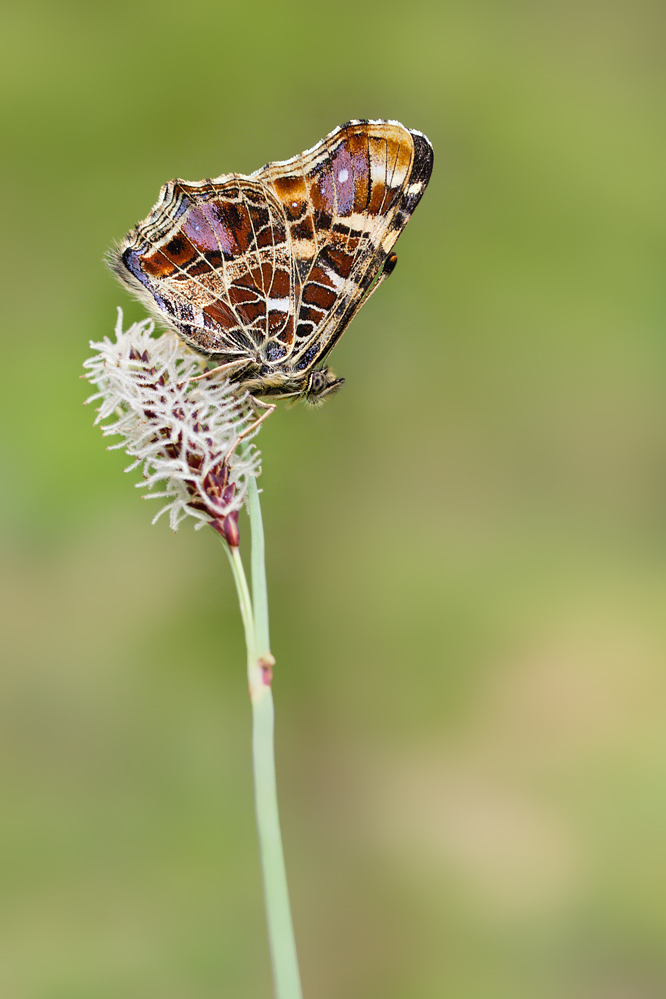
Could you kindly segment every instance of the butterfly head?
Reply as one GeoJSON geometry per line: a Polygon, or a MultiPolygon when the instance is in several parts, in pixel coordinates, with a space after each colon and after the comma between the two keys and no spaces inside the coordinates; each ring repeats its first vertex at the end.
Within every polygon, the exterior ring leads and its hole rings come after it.
{"type": "Polygon", "coordinates": [[[331,370],[327,367],[312,370],[309,375],[303,397],[306,403],[315,406],[320,405],[326,397],[337,391],[344,384],[345,378],[337,378],[331,370]]]}

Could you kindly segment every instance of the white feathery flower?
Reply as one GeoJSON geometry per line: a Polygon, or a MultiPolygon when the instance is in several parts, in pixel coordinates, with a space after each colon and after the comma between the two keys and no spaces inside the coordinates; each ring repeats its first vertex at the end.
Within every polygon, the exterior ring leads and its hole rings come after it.
{"type": "MultiPolygon", "coordinates": [[[[237,448],[241,435],[256,421],[246,393],[239,393],[226,380],[204,379],[193,384],[190,379],[201,374],[201,358],[183,344],[177,334],[168,332],[153,338],[154,320],[147,319],[122,330],[123,315],[119,308],[115,343],[108,338],[89,344],[97,353],[84,362],[85,376],[98,390],[86,402],[100,401],[95,424],[116,416],[115,420],[102,426],[103,435],[121,435],[124,439],[110,448],[124,448],[134,459],[127,472],[143,464],[144,481],[137,486],[148,489],[147,498],[164,497],[167,501],[152,522],[168,511],[173,530],[187,515],[197,519],[196,529],[209,523],[232,544],[237,544],[237,517],[246,495],[249,477],[260,475],[260,455],[253,445],[246,445],[240,455],[237,448]],[[155,485],[163,481],[164,490],[154,491],[155,485]]],[[[244,438],[245,442],[258,431],[256,427],[244,438]]]]}

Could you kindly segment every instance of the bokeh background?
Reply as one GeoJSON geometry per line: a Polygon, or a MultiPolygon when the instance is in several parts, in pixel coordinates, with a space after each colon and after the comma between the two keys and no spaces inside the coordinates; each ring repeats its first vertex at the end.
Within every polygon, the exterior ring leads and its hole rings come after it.
{"type": "Polygon", "coordinates": [[[666,511],[664,221],[664,8],[652,0],[545,2],[234,3],[137,0],[103,4],[26,2],[7,5],[2,32],[3,295],[0,748],[0,994],[7,999],[254,999],[271,994],[253,816],[242,632],[226,561],[212,535],[149,525],[154,508],[140,500],[122,453],[106,451],[78,376],[90,341],[111,335],[119,304],[130,321],[143,315],[101,265],[105,248],[147,213],[166,179],[243,171],[294,155],[351,117],[394,117],[429,134],[437,153],[432,184],[400,242],[397,272],[357,318],[332,359],[347,386],[319,411],[281,408],[260,434],[276,678],[278,765],[285,844],[306,999],[653,999],[666,995],[666,511]]]}

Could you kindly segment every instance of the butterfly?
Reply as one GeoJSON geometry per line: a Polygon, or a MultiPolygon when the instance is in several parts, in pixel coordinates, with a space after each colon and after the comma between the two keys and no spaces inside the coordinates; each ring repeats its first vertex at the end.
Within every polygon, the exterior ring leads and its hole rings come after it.
{"type": "Polygon", "coordinates": [[[354,120],[343,124],[309,150],[288,160],[270,163],[250,175],[228,174],[196,182],[174,179],[163,186],[154,209],[109,254],[110,267],[165,325],[175,330],[188,345],[215,362],[219,370],[254,397],[299,398],[317,404],[343,384],[323,362],[361,306],[392,271],[397,260],[393,247],[419,202],[433,170],[433,148],[425,135],[393,121],[354,120]]]}

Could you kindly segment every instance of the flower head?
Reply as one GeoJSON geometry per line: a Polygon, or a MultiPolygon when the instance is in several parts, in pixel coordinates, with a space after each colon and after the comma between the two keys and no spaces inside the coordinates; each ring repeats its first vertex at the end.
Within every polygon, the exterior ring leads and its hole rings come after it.
{"type": "Polygon", "coordinates": [[[187,515],[197,519],[196,529],[209,522],[232,545],[238,545],[237,516],[246,495],[249,476],[260,475],[260,455],[253,445],[246,444],[239,455],[237,447],[243,434],[245,442],[257,432],[252,426],[255,419],[246,393],[239,393],[225,380],[205,379],[192,383],[194,377],[201,374],[201,359],[182,343],[175,333],[168,332],[153,338],[154,322],[148,319],[122,330],[122,312],[119,308],[115,343],[108,338],[89,344],[97,353],[84,363],[88,380],[98,389],[86,402],[100,401],[95,424],[115,416],[115,420],[102,426],[103,435],[120,435],[124,438],[110,449],[123,448],[134,459],[126,471],[142,466],[144,481],[137,485],[148,490],[147,498],[163,498],[167,500],[152,522],[168,511],[173,530],[187,515]],[[165,483],[161,491],[153,491],[157,483],[165,483]]]}

